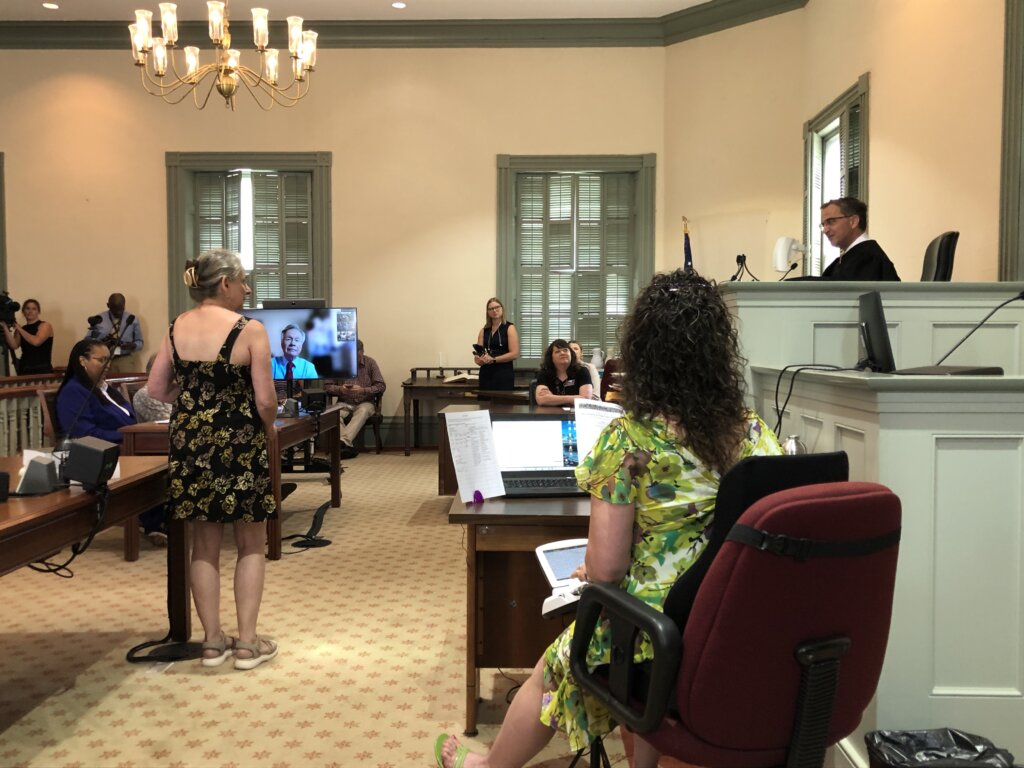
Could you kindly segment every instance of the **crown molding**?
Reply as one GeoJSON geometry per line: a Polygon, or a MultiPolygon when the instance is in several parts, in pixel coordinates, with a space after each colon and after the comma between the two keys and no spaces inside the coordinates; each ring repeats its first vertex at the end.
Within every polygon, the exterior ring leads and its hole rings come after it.
{"type": "MultiPolygon", "coordinates": [[[[804,7],[808,0],[711,0],[700,5],[658,18],[424,21],[416,22],[350,21],[308,21],[308,26],[318,32],[318,48],[469,48],[566,47],[662,47],[804,7]]],[[[131,19],[120,21],[63,22],[0,22],[0,49],[128,50],[129,46],[127,26],[131,19]]],[[[180,39],[206,41],[207,27],[205,22],[179,23],[180,39]]],[[[235,38],[247,40],[251,39],[251,22],[233,23],[235,38]]],[[[285,22],[275,22],[271,24],[271,39],[286,39],[285,22]]]]}

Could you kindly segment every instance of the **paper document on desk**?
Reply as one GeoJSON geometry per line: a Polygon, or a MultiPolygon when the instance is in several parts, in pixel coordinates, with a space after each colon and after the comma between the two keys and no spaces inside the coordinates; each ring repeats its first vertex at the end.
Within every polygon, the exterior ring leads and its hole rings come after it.
{"type": "Polygon", "coordinates": [[[474,491],[479,491],[483,498],[493,498],[505,495],[505,489],[497,461],[490,416],[487,410],[446,413],[446,424],[450,451],[459,487],[460,497],[463,502],[473,502],[474,491]]]}
{"type": "Polygon", "coordinates": [[[574,402],[578,454],[580,462],[590,453],[600,434],[609,423],[623,414],[623,408],[613,403],[581,398],[577,398],[574,402]]]}

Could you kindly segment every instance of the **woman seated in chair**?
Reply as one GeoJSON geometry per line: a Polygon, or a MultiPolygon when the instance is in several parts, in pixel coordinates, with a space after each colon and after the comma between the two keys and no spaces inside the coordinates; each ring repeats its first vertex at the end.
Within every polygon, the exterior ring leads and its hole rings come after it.
{"type": "Polygon", "coordinates": [[[110,359],[110,351],[102,341],[85,339],[78,342],[72,348],[62,382],[58,391],[56,400],[59,429],[70,438],[92,436],[116,443],[123,443],[123,435],[118,428],[138,422],[132,406],[123,396],[118,387],[108,386],[104,376],[110,359]]]}
{"type": "MultiPolygon", "coordinates": [[[[717,289],[694,272],[677,271],[657,276],[639,296],[622,329],[621,356],[626,373],[621,390],[625,415],[609,424],[576,472],[579,485],[591,494],[588,546],[585,561],[574,574],[584,581],[614,583],[659,610],[677,577],[694,563],[706,544],[721,475],[743,457],[782,453],[778,441],[766,424],[744,406],[743,365],[729,313],[717,289]]],[[[571,749],[577,752],[613,729],[607,710],[577,686],[570,673],[571,625],[552,643],[513,700],[497,737],[487,755],[471,753],[454,738],[443,734],[435,741],[435,759],[441,768],[492,766],[524,766],[548,741],[556,730],[566,731],[571,749]]],[[[607,631],[599,626],[589,647],[588,662],[592,668],[609,662],[607,631]]],[[[636,768],[655,768],[659,754],[638,737],[634,754],[636,768]]],[[[644,639],[635,658],[640,660],[652,658],[649,640],[644,639]]]]}
{"type": "MultiPolygon", "coordinates": [[[[57,420],[56,428],[70,439],[89,436],[120,444],[124,437],[118,428],[137,423],[136,415],[131,403],[123,397],[119,387],[107,385],[105,375],[110,359],[110,351],[104,342],[97,340],[85,339],[76,343],[72,348],[62,382],[56,396],[57,420]]],[[[143,532],[154,546],[165,546],[167,539],[164,529],[163,510],[161,505],[143,513],[138,517],[143,532]]]]}
{"type": "Polygon", "coordinates": [[[548,347],[537,375],[537,384],[535,396],[538,405],[550,406],[571,405],[577,397],[591,399],[593,392],[593,385],[588,369],[580,364],[568,342],[562,339],[556,339],[548,347]]]}

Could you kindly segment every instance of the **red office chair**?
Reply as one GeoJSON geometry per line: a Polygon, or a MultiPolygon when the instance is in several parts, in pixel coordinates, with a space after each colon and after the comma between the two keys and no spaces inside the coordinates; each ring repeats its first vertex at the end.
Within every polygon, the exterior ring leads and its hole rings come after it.
{"type": "Polygon", "coordinates": [[[875,691],[887,643],[900,528],[900,501],[888,489],[873,483],[834,482],[782,490],[756,502],[740,516],[706,572],[681,631],[674,620],[619,590],[598,584],[587,588],[580,599],[572,652],[572,670],[576,682],[607,705],[617,719],[665,754],[708,768],[761,768],[784,765],[794,768],[822,766],[826,748],[854,730],[875,691]],[[590,672],[585,665],[586,644],[602,613],[613,629],[613,664],[590,672]],[[639,665],[631,663],[634,640],[641,629],[649,635],[655,648],[654,661],[639,665]]]}

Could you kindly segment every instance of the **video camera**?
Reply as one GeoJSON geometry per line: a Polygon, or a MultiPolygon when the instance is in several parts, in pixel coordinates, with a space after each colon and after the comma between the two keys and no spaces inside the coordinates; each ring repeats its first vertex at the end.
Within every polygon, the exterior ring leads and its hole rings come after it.
{"type": "Polygon", "coordinates": [[[9,325],[14,325],[16,321],[15,314],[21,307],[19,303],[11,299],[7,291],[4,291],[0,293],[0,321],[4,322],[9,325]]]}

